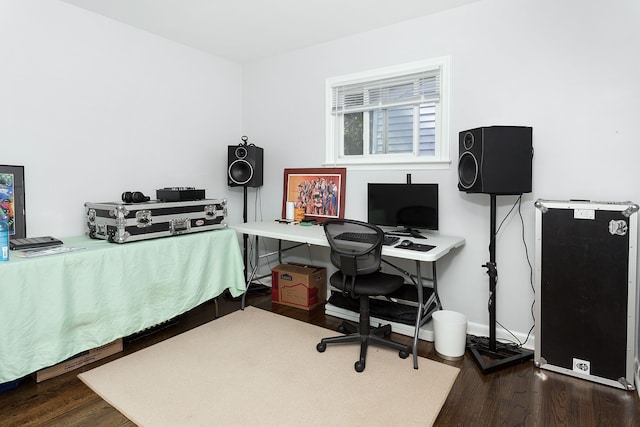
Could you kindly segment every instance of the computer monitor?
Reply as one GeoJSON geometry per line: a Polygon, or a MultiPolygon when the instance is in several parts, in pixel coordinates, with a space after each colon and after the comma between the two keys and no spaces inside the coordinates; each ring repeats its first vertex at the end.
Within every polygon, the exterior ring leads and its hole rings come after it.
{"type": "Polygon", "coordinates": [[[438,184],[383,183],[368,183],[368,203],[367,208],[368,222],[381,226],[395,227],[391,232],[417,237],[423,237],[418,230],[438,230],[438,184]]]}

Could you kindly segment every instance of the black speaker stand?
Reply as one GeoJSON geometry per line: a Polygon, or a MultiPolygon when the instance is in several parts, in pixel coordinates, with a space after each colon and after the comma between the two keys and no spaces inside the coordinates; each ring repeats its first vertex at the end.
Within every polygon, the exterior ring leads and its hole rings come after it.
{"type": "MultiPolygon", "coordinates": [[[[248,242],[248,235],[243,233],[243,251],[244,261],[245,269],[244,267],[245,279],[245,284],[248,280],[248,248],[247,250],[248,242]]],[[[247,223],[247,213],[248,191],[246,184],[243,188],[243,223],[247,223]]]]}
{"type": "MultiPolygon", "coordinates": [[[[245,282],[247,285],[246,293],[256,293],[262,295],[271,294],[271,288],[268,287],[257,282],[248,283],[250,273],[248,268],[249,264],[248,253],[248,240],[249,236],[247,234],[243,234],[243,246],[244,268],[244,272],[245,282]]],[[[247,212],[248,196],[248,188],[245,184],[243,187],[243,222],[247,224],[248,218],[247,212]]],[[[257,236],[256,238],[256,245],[257,243],[257,236]]],[[[256,246],[255,250],[257,250],[256,246]]],[[[242,309],[244,309],[243,305],[242,309]]]]}
{"type": "Polygon", "coordinates": [[[490,261],[482,266],[488,269],[486,270],[489,277],[489,313],[490,317],[489,321],[490,333],[488,344],[484,343],[474,344],[470,345],[469,348],[473,355],[476,362],[484,374],[493,372],[532,358],[533,352],[517,348],[511,348],[502,344],[498,345],[496,338],[496,291],[497,277],[496,254],[496,194],[490,194],[490,244],[489,248],[490,256],[490,261]]]}

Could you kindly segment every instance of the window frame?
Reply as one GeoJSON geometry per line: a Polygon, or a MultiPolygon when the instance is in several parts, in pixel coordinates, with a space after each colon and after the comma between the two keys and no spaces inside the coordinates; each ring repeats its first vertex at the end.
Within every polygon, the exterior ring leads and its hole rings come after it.
{"type": "MultiPolygon", "coordinates": [[[[365,71],[326,79],[326,104],[325,108],[326,120],[325,153],[325,165],[367,169],[371,168],[380,169],[446,169],[451,165],[449,136],[450,60],[448,56],[435,58],[365,71]],[[368,154],[366,149],[364,155],[354,155],[344,156],[343,137],[338,135],[338,128],[342,136],[343,125],[343,114],[337,115],[332,113],[332,101],[334,88],[351,84],[361,83],[437,69],[440,68],[440,100],[436,103],[435,142],[435,156],[418,156],[416,152],[404,153],[368,154]]],[[[420,125],[414,121],[414,129],[420,125]]]]}

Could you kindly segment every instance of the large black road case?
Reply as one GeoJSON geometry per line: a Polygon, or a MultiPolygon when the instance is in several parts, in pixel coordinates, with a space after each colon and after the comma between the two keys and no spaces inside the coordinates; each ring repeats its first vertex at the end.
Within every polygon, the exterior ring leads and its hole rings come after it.
{"type": "Polygon", "coordinates": [[[535,365],[541,368],[628,390],[634,390],[634,364],[637,358],[637,328],[638,298],[636,290],[637,232],[638,205],[628,202],[618,203],[598,202],[537,200],[536,205],[536,253],[535,272],[536,308],[535,365]]]}
{"type": "Polygon", "coordinates": [[[203,199],[205,200],[170,202],[152,201],[140,203],[129,203],[117,202],[95,203],[85,202],[87,234],[92,238],[108,240],[109,242],[122,243],[210,230],[226,227],[227,207],[227,199],[203,199]]]}

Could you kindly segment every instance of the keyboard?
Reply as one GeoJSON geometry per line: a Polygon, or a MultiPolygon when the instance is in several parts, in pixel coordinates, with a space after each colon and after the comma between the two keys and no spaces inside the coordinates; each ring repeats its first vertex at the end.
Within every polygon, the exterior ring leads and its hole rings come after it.
{"type": "MultiPolygon", "coordinates": [[[[355,242],[364,243],[375,243],[377,235],[370,233],[344,232],[335,237],[337,239],[355,242]]],[[[383,245],[392,245],[399,241],[400,237],[387,235],[385,233],[383,240],[383,245]]]]}

